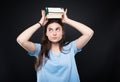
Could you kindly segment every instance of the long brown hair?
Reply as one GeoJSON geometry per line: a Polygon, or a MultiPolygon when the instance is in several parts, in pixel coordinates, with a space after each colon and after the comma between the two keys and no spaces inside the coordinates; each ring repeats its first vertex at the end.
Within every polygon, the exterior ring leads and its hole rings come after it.
{"type": "Polygon", "coordinates": [[[38,70],[36,69],[40,66],[41,69],[43,62],[44,58],[43,60],[44,56],[45,58],[49,58],[49,51],[51,47],[51,43],[46,35],[47,27],[49,24],[53,23],[57,23],[61,25],[62,27],[63,33],[62,38],[59,42],[59,47],[61,51],[65,43],[65,35],[63,27],[63,23],[62,23],[61,19],[49,19],[45,26],[44,27],[43,36],[41,42],[41,50],[37,59],[36,60],[35,69],[38,70]]]}

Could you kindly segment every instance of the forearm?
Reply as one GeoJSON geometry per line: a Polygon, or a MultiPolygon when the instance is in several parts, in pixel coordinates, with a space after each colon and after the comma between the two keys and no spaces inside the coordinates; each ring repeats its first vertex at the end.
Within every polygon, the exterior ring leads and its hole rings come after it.
{"type": "Polygon", "coordinates": [[[81,34],[86,35],[91,35],[93,32],[93,30],[87,26],[81,23],[68,18],[65,23],[73,27],[78,30],[81,34]]]}
{"type": "Polygon", "coordinates": [[[37,23],[28,28],[20,34],[17,38],[17,42],[21,43],[29,40],[34,33],[41,27],[39,23],[37,23]]]}
{"type": "Polygon", "coordinates": [[[66,23],[70,25],[79,31],[79,32],[83,35],[79,37],[76,41],[76,45],[77,49],[80,49],[84,47],[88,42],[91,38],[93,36],[94,32],[92,29],[85,25],[76,21],[69,19],[68,20],[67,18],[66,23]]]}

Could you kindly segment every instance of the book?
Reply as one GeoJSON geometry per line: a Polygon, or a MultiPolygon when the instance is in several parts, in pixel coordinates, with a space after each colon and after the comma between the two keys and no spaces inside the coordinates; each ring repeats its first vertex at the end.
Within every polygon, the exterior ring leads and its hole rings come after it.
{"type": "Polygon", "coordinates": [[[61,19],[64,11],[64,9],[59,7],[46,7],[45,10],[47,19],[61,19]]]}

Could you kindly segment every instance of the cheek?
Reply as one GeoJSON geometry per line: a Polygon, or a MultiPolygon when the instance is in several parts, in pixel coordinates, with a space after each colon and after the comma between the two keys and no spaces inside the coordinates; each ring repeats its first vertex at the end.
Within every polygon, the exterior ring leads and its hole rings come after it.
{"type": "Polygon", "coordinates": [[[52,36],[52,34],[48,32],[47,31],[46,35],[48,38],[49,40],[52,36]]]}
{"type": "Polygon", "coordinates": [[[46,32],[46,36],[49,36],[51,34],[48,32],[46,32]]]}
{"type": "Polygon", "coordinates": [[[63,33],[59,33],[59,37],[62,38],[63,37],[63,33]]]}

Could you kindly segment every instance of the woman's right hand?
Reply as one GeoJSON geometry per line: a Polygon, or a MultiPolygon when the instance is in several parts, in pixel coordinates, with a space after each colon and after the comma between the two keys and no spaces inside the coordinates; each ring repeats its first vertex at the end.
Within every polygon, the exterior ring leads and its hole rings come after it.
{"type": "MultiPolygon", "coordinates": [[[[41,26],[40,27],[38,23],[37,23],[31,26],[25,30],[17,37],[17,41],[26,51],[31,52],[35,52],[36,50],[36,48],[35,43],[30,41],[30,39],[32,36],[41,26]]],[[[41,11],[42,16],[39,22],[42,26],[47,22],[45,12],[46,11],[42,10],[41,11]]]]}
{"type": "Polygon", "coordinates": [[[40,22],[43,27],[47,22],[48,21],[46,17],[45,10],[41,10],[41,14],[42,16],[39,22],[39,24],[40,22]]]}

